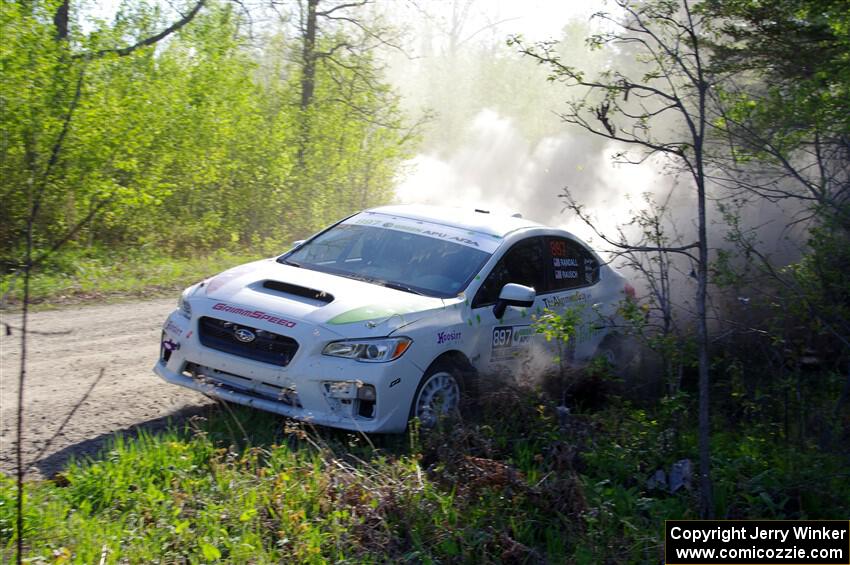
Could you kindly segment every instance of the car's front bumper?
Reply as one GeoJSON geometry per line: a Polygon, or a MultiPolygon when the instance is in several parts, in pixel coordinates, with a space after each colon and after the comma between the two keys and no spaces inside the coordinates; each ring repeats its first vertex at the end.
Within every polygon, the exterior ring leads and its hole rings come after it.
{"type": "Polygon", "coordinates": [[[322,348],[332,336],[324,336],[315,330],[309,334],[311,338],[318,333],[319,338],[307,339],[303,333],[299,337],[299,350],[287,366],[281,367],[244,358],[202,346],[197,334],[197,314],[191,321],[176,310],[169,317],[163,327],[163,348],[153,371],[167,382],[192,389],[215,398],[260,409],[310,423],[364,432],[402,432],[406,428],[412,397],[422,371],[403,357],[388,363],[365,363],[320,355],[322,348]],[[369,415],[362,415],[357,397],[340,398],[325,385],[330,382],[352,382],[357,386],[370,385],[375,388],[375,399],[369,415]]]}

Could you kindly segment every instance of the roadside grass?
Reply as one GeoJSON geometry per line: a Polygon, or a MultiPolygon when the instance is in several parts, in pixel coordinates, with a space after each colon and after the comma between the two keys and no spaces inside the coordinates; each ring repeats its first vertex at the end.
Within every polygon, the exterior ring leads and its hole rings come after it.
{"type": "MultiPolygon", "coordinates": [[[[686,397],[649,411],[609,392],[603,404],[567,415],[542,390],[505,385],[483,395],[473,406],[473,420],[446,423],[426,434],[414,425],[407,435],[372,437],[297,424],[269,414],[225,404],[158,435],[143,433],[134,438],[116,437],[98,458],[76,462],[51,480],[26,484],[26,556],[31,562],[290,563],[483,562],[554,563],[657,562],[663,559],[663,519],[696,518],[696,492],[686,486],[674,493],[646,484],[655,471],[696,454],[696,433],[686,397]]],[[[714,443],[718,518],[836,518],[846,515],[850,494],[845,454],[822,452],[812,444],[783,441],[772,426],[733,428],[718,419],[714,443]]],[[[0,543],[4,561],[14,557],[14,482],[0,476],[0,543]]]]}
{"type": "MultiPolygon", "coordinates": [[[[169,293],[236,265],[270,256],[286,249],[263,246],[253,250],[221,249],[197,256],[174,256],[155,250],[133,250],[121,253],[99,250],[69,250],[52,257],[50,263],[34,273],[31,280],[31,301],[36,304],[80,302],[88,300],[114,299],[126,296],[135,297],[169,293]]],[[[22,297],[22,280],[15,272],[0,275],[0,296],[5,297],[4,301],[13,305],[20,304],[22,297]]]]}

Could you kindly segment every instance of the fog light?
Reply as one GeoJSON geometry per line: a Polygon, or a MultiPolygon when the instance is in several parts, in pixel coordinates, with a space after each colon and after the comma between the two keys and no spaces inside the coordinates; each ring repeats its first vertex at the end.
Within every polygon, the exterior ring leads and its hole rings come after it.
{"type": "Polygon", "coordinates": [[[355,387],[355,383],[348,381],[332,381],[330,382],[325,382],[324,385],[326,392],[329,397],[341,399],[350,399],[356,397],[355,387]]]}
{"type": "Polygon", "coordinates": [[[376,391],[374,385],[363,385],[358,388],[357,394],[357,398],[361,400],[372,401],[376,401],[376,391]]]}

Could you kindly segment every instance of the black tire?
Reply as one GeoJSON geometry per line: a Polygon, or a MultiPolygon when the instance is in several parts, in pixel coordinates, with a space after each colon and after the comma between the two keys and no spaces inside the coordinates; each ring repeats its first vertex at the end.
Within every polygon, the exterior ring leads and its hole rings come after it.
{"type": "Polygon", "coordinates": [[[615,375],[622,376],[633,366],[638,362],[638,355],[639,349],[638,345],[634,339],[630,337],[617,334],[610,334],[606,336],[598,347],[595,356],[604,358],[610,365],[615,375]]]}
{"type": "Polygon", "coordinates": [[[418,418],[423,428],[429,429],[435,427],[441,418],[459,414],[462,403],[464,388],[464,373],[453,363],[447,360],[438,360],[432,364],[422,377],[413,398],[411,406],[409,419],[418,418]]]}

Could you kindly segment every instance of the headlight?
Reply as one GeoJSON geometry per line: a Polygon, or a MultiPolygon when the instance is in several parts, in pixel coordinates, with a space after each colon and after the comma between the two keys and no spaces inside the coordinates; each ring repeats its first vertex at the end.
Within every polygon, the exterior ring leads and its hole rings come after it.
{"type": "Polygon", "coordinates": [[[324,355],[354,359],[363,362],[387,362],[399,358],[409,347],[412,343],[412,339],[405,337],[392,338],[355,340],[348,340],[329,343],[323,350],[324,355]]]}
{"type": "Polygon", "coordinates": [[[188,297],[195,289],[194,285],[183,291],[178,300],[178,308],[183,315],[191,320],[192,313],[191,306],[188,301],[188,297]]]}

